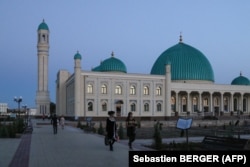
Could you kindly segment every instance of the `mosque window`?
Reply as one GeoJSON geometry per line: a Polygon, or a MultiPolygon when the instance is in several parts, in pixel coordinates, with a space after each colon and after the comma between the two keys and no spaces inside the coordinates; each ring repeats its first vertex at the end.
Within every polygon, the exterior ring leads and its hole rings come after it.
{"type": "Polygon", "coordinates": [[[228,98],[224,98],[224,111],[227,111],[228,113],[228,98]]]}
{"type": "Polygon", "coordinates": [[[122,93],[122,91],[121,86],[117,85],[115,89],[115,94],[121,95],[122,93]]]}
{"type": "Polygon", "coordinates": [[[135,86],[130,86],[130,95],[135,95],[136,93],[136,91],[135,86]]]}
{"type": "Polygon", "coordinates": [[[172,111],[176,111],[176,102],[175,97],[172,96],[171,99],[171,107],[172,111]]]}
{"type": "Polygon", "coordinates": [[[104,102],[102,104],[102,111],[107,111],[107,104],[108,103],[104,102]]]}
{"type": "Polygon", "coordinates": [[[43,43],[44,42],[46,41],[46,37],[44,33],[42,36],[43,43]]]}
{"type": "Polygon", "coordinates": [[[208,106],[208,98],[205,98],[203,101],[203,105],[206,106],[208,106]]]}
{"type": "Polygon", "coordinates": [[[219,106],[219,100],[216,96],[214,99],[214,106],[219,106]]]}
{"type": "Polygon", "coordinates": [[[144,105],[144,111],[148,112],[149,110],[149,105],[150,104],[146,103],[144,105]]]}
{"type": "Polygon", "coordinates": [[[107,87],[104,83],[101,87],[101,94],[107,94],[107,87]]]}
{"type": "Polygon", "coordinates": [[[158,112],[162,111],[162,106],[159,102],[157,105],[157,110],[158,112]]]}
{"type": "Polygon", "coordinates": [[[238,110],[238,106],[237,108],[238,105],[238,102],[236,98],[234,100],[234,111],[237,111],[238,110]]]}
{"type": "Polygon", "coordinates": [[[88,104],[88,111],[93,111],[93,104],[94,103],[90,102],[88,104]]]}
{"type": "Polygon", "coordinates": [[[90,84],[88,84],[87,87],[87,93],[92,94],[93,94],[93,86],[90,84]]]}
{"type": "Polygon", "coordinates": [[[193,97],[193,111],[196,112],[198,111],[198,106],[197,103],[198,105],[197,101],[197,97],[193,97]]]}
{"type": "Polygon", "coordinates": [[[133,111],[136,111],[136,107],[135,103],[133,103],[130,105],[131,111],[135,112],[133,111]]]}
{"type": "Polygon", "coordinates": [[[149,95],[149,87],[148,86],[144,86],[144,90],[143,91],[144,95],[149,95]]]}
{"type": "Polygon", "coordinates": [[[245,97],[243,100],[243,111],[246,111],[247,105],[247,101],[245,97]]]}
{"type": "Polygon", "coordinates": [[[156,90],[156,95],[161,96],[162,95],[161,88],[162,87],[157,87],[156,90]]]}

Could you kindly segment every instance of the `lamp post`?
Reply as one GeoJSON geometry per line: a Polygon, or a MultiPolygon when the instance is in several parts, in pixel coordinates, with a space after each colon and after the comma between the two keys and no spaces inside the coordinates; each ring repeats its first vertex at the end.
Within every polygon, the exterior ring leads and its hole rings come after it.
{"type": "Polygon", "coordinates": [[[18,97],[19,98],[15,97],[14,96],[14,101],[18,103],[18,108],[19,118],[20,120],[20,104],[22,101],[22,96],[18,97]]]}

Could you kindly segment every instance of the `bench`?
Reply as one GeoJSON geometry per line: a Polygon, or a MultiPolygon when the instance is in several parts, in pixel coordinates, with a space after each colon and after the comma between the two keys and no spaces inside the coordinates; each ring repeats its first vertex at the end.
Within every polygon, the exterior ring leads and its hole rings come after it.
{"type": "Polygon", "coordinates": [[[202,142],[202,146],[204,150],[243,150],[247,148],[248,143],[248,139],[242,139],[227,137],[208,136],[207,136],[205,136],[202,142]]]}

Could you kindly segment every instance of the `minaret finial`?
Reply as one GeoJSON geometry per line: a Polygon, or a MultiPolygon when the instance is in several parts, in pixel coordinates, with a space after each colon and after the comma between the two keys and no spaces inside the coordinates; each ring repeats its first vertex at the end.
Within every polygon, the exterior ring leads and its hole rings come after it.
{"type": "Polygon", "coordinates": [[[114,57],[114,52],[112,50],[111,56],[114,57]]]}
{"type": "Polygon", "coordinates": [[[182,43],[182,32],[180,32],[180,36],[179,43],[182,43]]]}

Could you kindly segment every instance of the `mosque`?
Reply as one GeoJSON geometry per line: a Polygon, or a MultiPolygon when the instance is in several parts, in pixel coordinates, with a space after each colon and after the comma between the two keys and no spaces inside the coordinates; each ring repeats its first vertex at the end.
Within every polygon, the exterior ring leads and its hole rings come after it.
{"type": "MultiPolygon", "coordinates": [[[[168,48],[159,55],[152,66],[150,74],[131,74],[127,73],[126,65],[112,52],[110,56],[90,70],[82,70],[82,56],[78,51],[72,58],[72,65],[74,63],[74,73],[72,74],[66,70],[59,70],[57,74],[56,85],[56,111],[59,115],[63,115],[77,119],[84,119],[90,117],[96,120],[101,120],[107,117],[108,111],[113,110],[118,118],[123,118],[127,116],[128,112],[133,112],[134,117],[139,117],[143,120],[164,119],[175,116],[198,115],[218,115],[243,114],[247,115],[250,114],[250,80],[241,74],[232,80],[231,84],[215,84],[214,77],[214,72],[210,63],[206,56],[199,50],[183,42],[181,35],[179,41],[180,42],[168,48]]],[[[43,21],[38,28],[38,38],[43,37],[42,41],[38,39],[38,46],[41,41],[46,46],[42,49],[38,50],[38,58],[41,51],[44,55],[48,54],[49,44],[49,29],[47,24],[43,21]]],[[[38,99],[49,99],[48,90],[45,89],[45,98],[41,98],[41,93],[38,99]]],[[[45,70],[47,69],[46,64],[47,59],[39,59],[45,64],[45,70]]],[[[47,81],[43,74],[43,80],[47,81]]]]}

